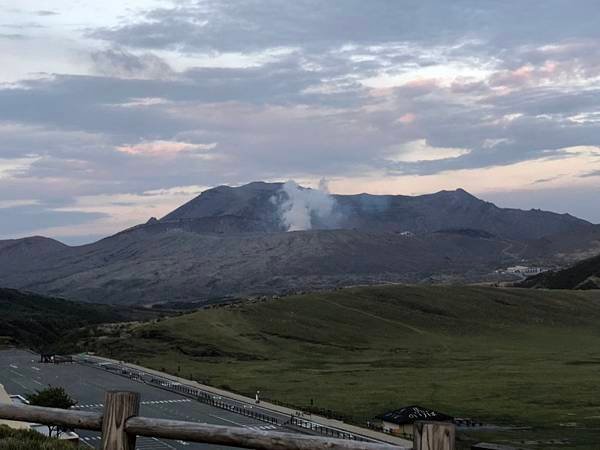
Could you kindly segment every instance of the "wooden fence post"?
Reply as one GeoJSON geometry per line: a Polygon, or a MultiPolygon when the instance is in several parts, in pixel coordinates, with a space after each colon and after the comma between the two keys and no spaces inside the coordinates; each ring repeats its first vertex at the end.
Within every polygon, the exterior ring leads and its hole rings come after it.
{"type": "Polygon", "coordinates": [[[123,391],[107,391],[105,397],[104,410],[102,428],[102,450],[135,450],[136,436],[127,434],[125,430],[125,423],[130,417],[137,416],[139,412],[140,398],[139,393],[123,391]]]}
{"type": "Polygon", "coordinates": [[[455,450],[455,425],[451,423],[441,422],[414,422],[414,433],[413,450],[455,450]]]}

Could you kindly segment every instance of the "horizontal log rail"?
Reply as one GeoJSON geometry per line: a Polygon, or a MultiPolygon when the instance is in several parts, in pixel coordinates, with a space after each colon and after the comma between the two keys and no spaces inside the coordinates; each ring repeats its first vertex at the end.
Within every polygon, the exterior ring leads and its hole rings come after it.
{"type": "Polygon", "coordinates": [[[353,441],[285,432],[252,430],[247,428],[221,426],[154,418],[140,417],[135,414],[139,407],[139,395],[128,392],[107,392],[105,400],[104,414],[89,412],[20,405],[0,405],[0,419],[20,421],[48,425],[58,425],[69,428],[102,431],[102,450],[126,450],[135,448],[135,436],[141,436],[162,438],[263,450],[393,450],[402,448],[390,444],[353,441]],[[106,424],[104,418],[106,414],[107,419],[106,424]]]}
{"type": "Polygon", "coordinates": [[[89,412],[32,406],[0,404],[0,419],[17,421],[41,424],[96,431],[100,431],[102,427],[102,414],[93,412],[89,412]]]}
{"type": "Polygon", "coordinates": [[[181,440],[264,450],[393,450],[399,448],[388,444],[379,444],[338,439],[330,439],[318,436],[311,436],[285,432],[260,431],[237,427],[220,426],[160,419],[154,419],[135,417],[128,420],[126,424],[126,430],[131,433],[142,436],[181,440]]]}

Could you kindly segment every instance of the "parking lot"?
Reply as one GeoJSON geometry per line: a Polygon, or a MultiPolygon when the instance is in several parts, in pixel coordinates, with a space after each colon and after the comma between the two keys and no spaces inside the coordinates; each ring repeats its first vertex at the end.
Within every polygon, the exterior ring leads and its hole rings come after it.
{"type": "MultiPolygon", "coordinates": [[[[141,397],[140,416],[163,418],[228,426],[236,426],[260,430],[278,430],[279,426],[260,421],[202,403],[190,398],[144,383],[112,373],[73,363],[57,364],[40,364],[38,355],[22,350],[2,350],[0,354],[0,382],[11,395],[27,395],[50,385],[63,387],[79,403],[74,407],[83,411],[102,411],[105,391],[110,390],[124,390],[140,392],[141,397]]],[[[138,438],[136,448],[143,450],[175,449],[224,448],[210,445],[179,441],[174,441],[152,438],[138,438]]],[[[82,443],[93,448],[100,448],[100,434],[83,430],[79,432],[82,443]]]]}

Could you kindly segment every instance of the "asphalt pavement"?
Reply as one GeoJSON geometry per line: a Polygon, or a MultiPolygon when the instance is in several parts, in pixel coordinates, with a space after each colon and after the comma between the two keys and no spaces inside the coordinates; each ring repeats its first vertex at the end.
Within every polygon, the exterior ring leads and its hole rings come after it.
{"type": "MultiPolygon", "coordinates": [[[[0,383],[4,385],[7,392],[12,395],[27,395],[48,386],[61,386],[79,403],[74,408],[84,411],[102,411],[105,392],[109,390],[122,390],[139,392],[141,396],[140,414],[141,416],[247,428],[251,429],[276,431],[282,429],[279,425],[271,424],[202,403],[183,395],[106,371],[101,371],[95,368],[73,363],[54,364],[40,363],[38,355],[22,350],[2,350],[0,354],[0,383]]],[[[141,437],[137,439],[136,448],[140,450],[174,450],[217,449],[226,447],[180,441],[141,437]]],[[[100,433],[80,430],[81,443],[93,448],[100,448],[100,433]]]]}

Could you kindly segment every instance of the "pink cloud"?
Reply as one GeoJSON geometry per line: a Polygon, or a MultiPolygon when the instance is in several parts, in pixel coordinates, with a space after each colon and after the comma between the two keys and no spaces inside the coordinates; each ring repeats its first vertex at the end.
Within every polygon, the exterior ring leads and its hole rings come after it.
{"type": "Polygon", "coordinates": [[[194,144],[185,142],[161,140],[156,140],[154,141],[146,141],[136,144],[120,146],[116,148],[117,151],[133,155],[164,156],[173,156],[178,154],[187,152],[208,151],[214,149],[218,143],[198,144],[194,144]]]}
{"type": "Polygon", "coordinates": [[[402,124],[404,125],[408,125],[412,123],[416,120],[416,115],[412,113],[407,113],[400,116],[397,120],[397,122],[402,124]]]}

